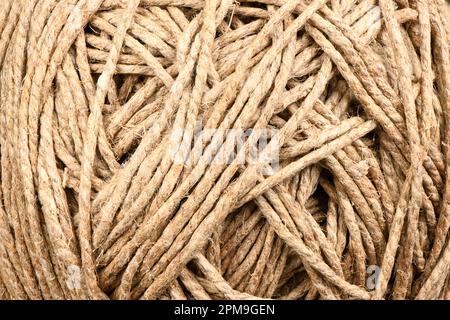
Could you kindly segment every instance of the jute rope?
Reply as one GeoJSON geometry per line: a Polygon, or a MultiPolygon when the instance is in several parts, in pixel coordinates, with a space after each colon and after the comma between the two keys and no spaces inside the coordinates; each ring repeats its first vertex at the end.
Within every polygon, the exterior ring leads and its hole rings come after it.
{"type": "Polygon", "coordinates": [[[0,299],[450,299],[450,10],[444,0],[79,0],[0,0],[0,299]]]}

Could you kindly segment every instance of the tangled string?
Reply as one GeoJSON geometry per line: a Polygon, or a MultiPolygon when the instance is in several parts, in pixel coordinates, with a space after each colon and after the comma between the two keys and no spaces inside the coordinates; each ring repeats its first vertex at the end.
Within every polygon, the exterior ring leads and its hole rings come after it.
{"type": "Polygon", "coordinates": [[[448,5],[442,0],[178,0],[0,0],[0,299],[450,299],[450,30],[448,5]]]}

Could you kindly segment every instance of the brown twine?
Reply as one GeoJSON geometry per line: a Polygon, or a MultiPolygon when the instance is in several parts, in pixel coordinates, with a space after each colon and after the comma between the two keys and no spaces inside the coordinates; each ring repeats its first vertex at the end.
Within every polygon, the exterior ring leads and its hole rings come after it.
{"type": "Polygon", "coordinates": [[[450,36],[449,9],[443,0],[220,0],[15,0],[0,1],[0,299],[450,299],[450,36]],[[263,131],[270,133],[254,159],[249,156],[258,145],[263,131]],[[249,130],[241,145],[237,145],[238,130],[249,130]],[[280,163],[267,163],[274,151],[280,163]]]}

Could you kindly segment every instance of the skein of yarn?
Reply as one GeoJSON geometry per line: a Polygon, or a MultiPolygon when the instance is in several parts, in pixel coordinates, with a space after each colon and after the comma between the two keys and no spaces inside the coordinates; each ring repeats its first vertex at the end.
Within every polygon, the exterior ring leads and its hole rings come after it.
{"type": "Polygon", "coordinates": [[[0,299],[450,299],[450,30],[448,5],[440,0],[173,0],[0,0],[0,299]]]}

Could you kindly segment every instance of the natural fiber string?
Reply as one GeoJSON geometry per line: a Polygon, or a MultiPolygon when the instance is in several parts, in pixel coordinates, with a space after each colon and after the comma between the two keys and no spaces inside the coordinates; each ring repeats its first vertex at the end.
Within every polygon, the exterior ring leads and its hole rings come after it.
{"type": "Polygon", "coordinates": [[[0,3],[0,299],[450,299],[449,177],[450,41],[449,9],[443,0],[396,1],[392,0],[139,0],[65,0],[59,1],[13,0],[0,3]],[[279,162],[270,162],[275,152],[279,162]]]}

